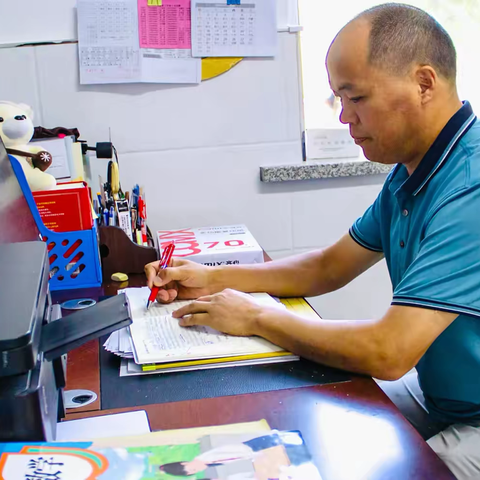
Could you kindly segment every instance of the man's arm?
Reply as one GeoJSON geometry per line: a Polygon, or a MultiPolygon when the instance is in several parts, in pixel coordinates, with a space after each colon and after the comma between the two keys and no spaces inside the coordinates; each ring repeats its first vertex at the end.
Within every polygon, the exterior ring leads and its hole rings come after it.
{"type": "Polygon", "coordinates": [[[301,356],[330,366],[373,376],[380,379],[391,380],[398,379],[415,366],[431,344],[456,318],[457,314],[415,307],[399,306],[392,306],[380,320],[351,320],[347,321],[312,319],[304,318],[289,311],[273,307],[260,306],[249,296],[233,290],[226,290],[218,294],[204,297],[176,311],[173,316],[180,319],[180,326],[206,325],[232,335],[249,336],[255,335],[266,338],[273,343],[301,356]]]}
{"type": "Polygon", "coordinates": [[[325,249],[298,255],[258,265],[246,265],[230,267],[219,267],[212,271],[211,280],[215,292],[228,288],[246,292],[267,292],[273,295],[285,297],[321,295],[338,289],[347,284],[383,258],[383,254],[366,249],[353,240],[350,235],[346,234],[335,244],[325,249]]]}
{"type": "Polygon", "coordinates": [[[312,321],[284,312],[280,313],[264,310],[260,315],[256,324],[255,334],[266,338],[272,342],[309,359],[331,366],[359,373],[367,374],[380,379],[395,380],[401,377],[416,365],[431,344],[455,319],[459,315],[451,313],[414,307],[392,306],[381,320],[353,321],[312,321]]]}

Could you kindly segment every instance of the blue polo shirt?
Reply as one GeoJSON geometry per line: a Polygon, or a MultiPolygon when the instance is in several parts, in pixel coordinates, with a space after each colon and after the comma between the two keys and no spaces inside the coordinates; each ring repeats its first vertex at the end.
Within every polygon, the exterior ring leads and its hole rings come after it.
{"type": "Polygon", "coordinates": [[[373,205],[354,224],[350,230],[351,237],[365,248],[384,253],[393,287],[393,305],[410,306],[451,312],[459,315],[454,321],[432,344],[416,366],[427,406],[432,418],[446,422],[478,422],[480,418],[480,124],[467,101],[448,122],[411,176],[402,164],[397,164],[387,178],[382,190],[373,205]]]}

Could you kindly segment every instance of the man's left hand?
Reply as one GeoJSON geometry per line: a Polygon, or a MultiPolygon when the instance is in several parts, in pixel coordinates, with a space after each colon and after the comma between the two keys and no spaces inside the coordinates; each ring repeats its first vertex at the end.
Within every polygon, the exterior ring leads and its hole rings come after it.
{"type": "Polygon", "coordinates": [[[257,303],[253,297],[235,290],[227,289],[219,293],[212,295],[200,297],[192,303],[181,308],[173,313],[173,317],[180,319],[180,325],[184,327],[190,326],[201,325],[208,326],[216,330],[235,336],[250,336],[255,335],[255,326],[263,307],[257,303]]]}

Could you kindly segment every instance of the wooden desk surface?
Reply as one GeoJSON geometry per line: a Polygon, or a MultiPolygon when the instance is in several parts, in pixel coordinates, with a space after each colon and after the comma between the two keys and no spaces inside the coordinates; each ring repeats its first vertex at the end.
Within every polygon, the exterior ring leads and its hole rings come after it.
{"type": "MultiPolygon", "coordinates": [[[[134,410],[146,410],[152,430],[169,429],[226,424],[266,419],[272,428],[300,430],[306,441],[324,480],[366,480],[455,479],[452,474],[372,379],[354,375],[352,381],[344,383],[215,398],[186,401],[112,410],[101,410],[100,400],[82,409],[69,410],[67,420],[134,410]]],[[[69,354],[67,370],[67,389],[82,388],[100,393],[99,350],[98,341],[92,341],[69,354]]],[[[53,296],[56,303],[72,298],[95,297],[116,294],[118,284],[105,284],[102,288],[85,291],[57,292],[53,296]]],[[[142,277],[132,277],[128,286],[141,286],[144,281],[142,277]]]]}

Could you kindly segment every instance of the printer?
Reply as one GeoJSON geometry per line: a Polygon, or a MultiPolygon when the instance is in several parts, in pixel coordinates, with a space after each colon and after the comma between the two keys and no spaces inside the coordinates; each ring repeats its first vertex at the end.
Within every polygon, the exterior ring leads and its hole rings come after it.
{"type": "Polygon", "coordinates": [[[59,305],[52,305],[48,284],[50,270],[46,243],[39,241],[0,244],[0,442],[49,441],[55,440],[57,423],[64,415],[63,394],[66,378],[66,353],[88,341],[110,333],[131,323],[131,314],[125,294],[115,296],[62,318],[59,305]]]}

